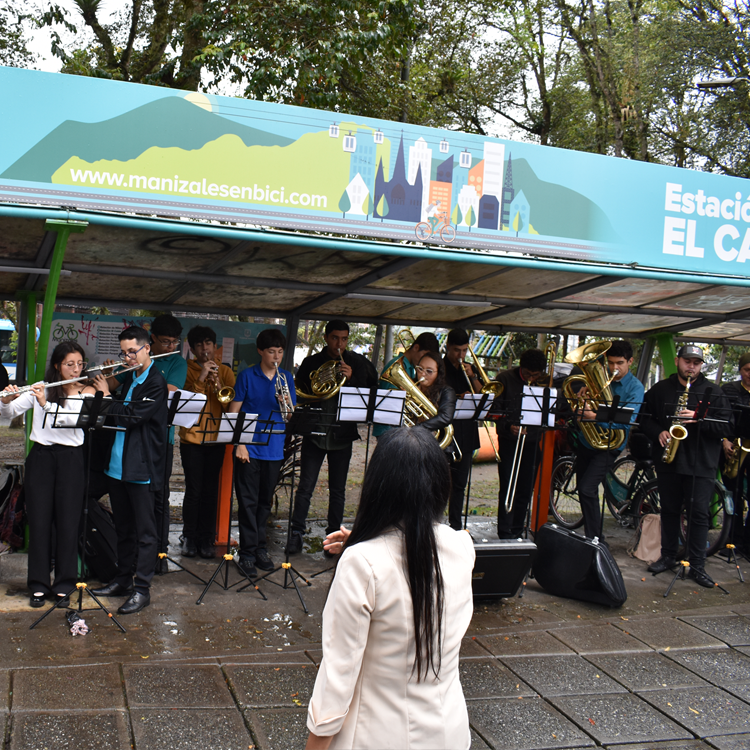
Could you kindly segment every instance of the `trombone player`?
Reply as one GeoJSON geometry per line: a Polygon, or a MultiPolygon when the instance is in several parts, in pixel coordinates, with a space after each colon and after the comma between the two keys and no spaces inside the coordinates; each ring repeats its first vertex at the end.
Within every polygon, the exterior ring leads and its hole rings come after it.
{"type": "Polygon", "coordinates": [[[542,378],[546,364],[545,354],[539,349],[531,348],[521,354],[519,366],[499,373],[496,380],[504,386],[502,392],[495,400],[493,408],[506,415],[499,419],[496,426],[500,459],[498,466],[499,487],[498,502],[498,538],[503,539],[515,539],[521,537],[538,465],[542,457],[533,444],[539,440],[540,428],[527,428],[527,439],[523,444],[522,452],[518,456],[523,390],[525,385],[534,385],[542,378]],[[515,491],[511,492],[514,463],[519,463],[515,491]],[[505,509],[510,504],[510,511],[505,509]]]}
{"type": "Polygon", "coordinates": [[[194,358],[188,362],[185,390],[205,394],[207,401],[198,421],[191,429],[180,428],[180,452],[185,478],[185,494],[183,504],[183,538],[182,555],[189,558],[198,555],[208,560],[214,557],[214,544],[216,536],[216,514],[218,501],[219,479],[225,455],[225,444],[216,442],[216,431],[221,414],[227,411],[233,396],[232,388],[235,384],[235,376],[231,368],[217,361],[216,333],[211,328],[204,326],[195,326],[187,334],[188,343],[194,358]]]}
{"type": "Polygon", "coordinates": [[[298,398],[301,392],[309,396],[314,393],[312,376],[322,370],[334,370],[325,374],[336,383],[336,387],[331,387],[329,398],[323,397],[315,404],[323,411],[319,434],[303,436],[300,457],[300,478],[296,494],[291,533],[286,551],[289,555],[302,552],[303,539],[310,503],[323,461],[327,458],[329,475],[329,500],[326,535],[339,530],[343,520],[346,484],[353,441],[360,439],[357,425],[352,422],[338,424],[334,421],[337,413],[339,384],[355,387],[375,387],[378,379],[377,371],[368,358],[346,349],[349,339],[349,326],[344,320],[336,319],[327,323],[324,334],[325,347],[319,352],[304,359],[300,366],[295,379],[298,398]]]}

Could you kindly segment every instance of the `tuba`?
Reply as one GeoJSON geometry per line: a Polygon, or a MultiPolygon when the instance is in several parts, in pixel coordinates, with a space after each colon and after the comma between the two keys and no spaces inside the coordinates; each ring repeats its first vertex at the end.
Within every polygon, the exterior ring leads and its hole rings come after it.
{"type": "MultiPolygon", "coordinates": [[[[611,346],[611,341],[600,341],[580,346],[565,356],[565,362],[577,364],[583,372],[583,375],[573,375],[565,379],[562,390],[571,407],[575,411],[583,410],[587,402],[591,405],[591,411],[597,411],[602,403],[611,403],[612,397],[610,386],[612,380],[598,360],[611,346]],[[572,389],[573,383],[583,383],[588,389],[589,397],[583,400],[572,389]]],[[[626,434],[624,430],[605,428],[595,422],[581,422],[580,427],[588,443],[596,450],[617,450],[624,444],[626,434]]]]}
{"type": "MultiPolygon", "coordinates": [[[[424,420],[436,416],[438,412],[436,407],[421,391],[408,374],[400,356],[383,372],[380,379],[401,390],[406,392],[406,399],[404,409],[404,422],[408,427],[412,427],[424,420]]],[[[436,436],[440,448],[444,450],[448,447],[453,439],[454,427],[450,424],[436,432],[436,436]]]]}

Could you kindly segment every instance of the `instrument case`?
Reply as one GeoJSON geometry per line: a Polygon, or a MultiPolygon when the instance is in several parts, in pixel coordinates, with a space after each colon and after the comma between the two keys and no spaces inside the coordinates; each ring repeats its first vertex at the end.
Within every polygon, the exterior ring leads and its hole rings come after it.
{"type": "Polygon", "coordinates": [[[537,552],[537,545],[529,540],[518,539],[514,540],[502,540],[490,542],[475,543],[476,560],[472,576],[472,586],[474,598],[509,598],[515,596],[529,572],[537,552]]]}
{"type": "Polygon", "coordinates": [[[538,530],[535,539],[538,549],[538,555],[533,566],[533,576],[548,593],[558,596],[616,607],[622,606],[628,597],[621,573],[607,545],[560,527],[554,524],[546,524],[538,530]]]}

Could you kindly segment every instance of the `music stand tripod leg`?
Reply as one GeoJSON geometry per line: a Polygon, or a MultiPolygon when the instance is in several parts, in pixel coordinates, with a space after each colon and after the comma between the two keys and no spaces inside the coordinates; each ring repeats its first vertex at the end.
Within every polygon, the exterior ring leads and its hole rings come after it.
{"type": "Polygon", "coordinates": [[[675,573],[667,589],[663,595],[664,598],[667,598],[673,587],[678,578],[685,581],[690,566],[689,562],[685,560],[680,560],[678,569],[675,573]]]}
{"type": "Polygon", "coordinates": [[[725,546],[729,553],[728,563],[734,565],[737,571],[740,582],[743,583],[745,582],[744,578],[739,562],[738,558],[736,554],[736,548],[734,544],[729,543],[725,546]]]}

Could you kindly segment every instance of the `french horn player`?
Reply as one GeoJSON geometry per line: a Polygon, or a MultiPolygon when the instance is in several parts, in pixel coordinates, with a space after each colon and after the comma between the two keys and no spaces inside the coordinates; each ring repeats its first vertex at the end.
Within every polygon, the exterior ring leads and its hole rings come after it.
{"type": "Polygon", "coordinates": [[[583,516],[586,537],[603,539],[599,492],[599,487],[612,467],[615,459],[626,445],[630,424],[635,421],[643,400],[644,387],[630,371],[633,360],[632,346],[629,341],[619,340],[610,342],[595,342],[579,347],[564,358],[566,362],[576,364],[584,374],[568,377],[563,385],[563,391],[573,411],[579,427],[576,450],[577,488],[583,516]],[[634,410],[629,424],[612,424],[595,422],[599,407],[611,404],[615,395],[619,397],[619,407],[634,410]],[[583,382],[584,386],[575,392],[575,383],[583,382]],[[606,368],[601,362],[605,358],[606,368]]]}

